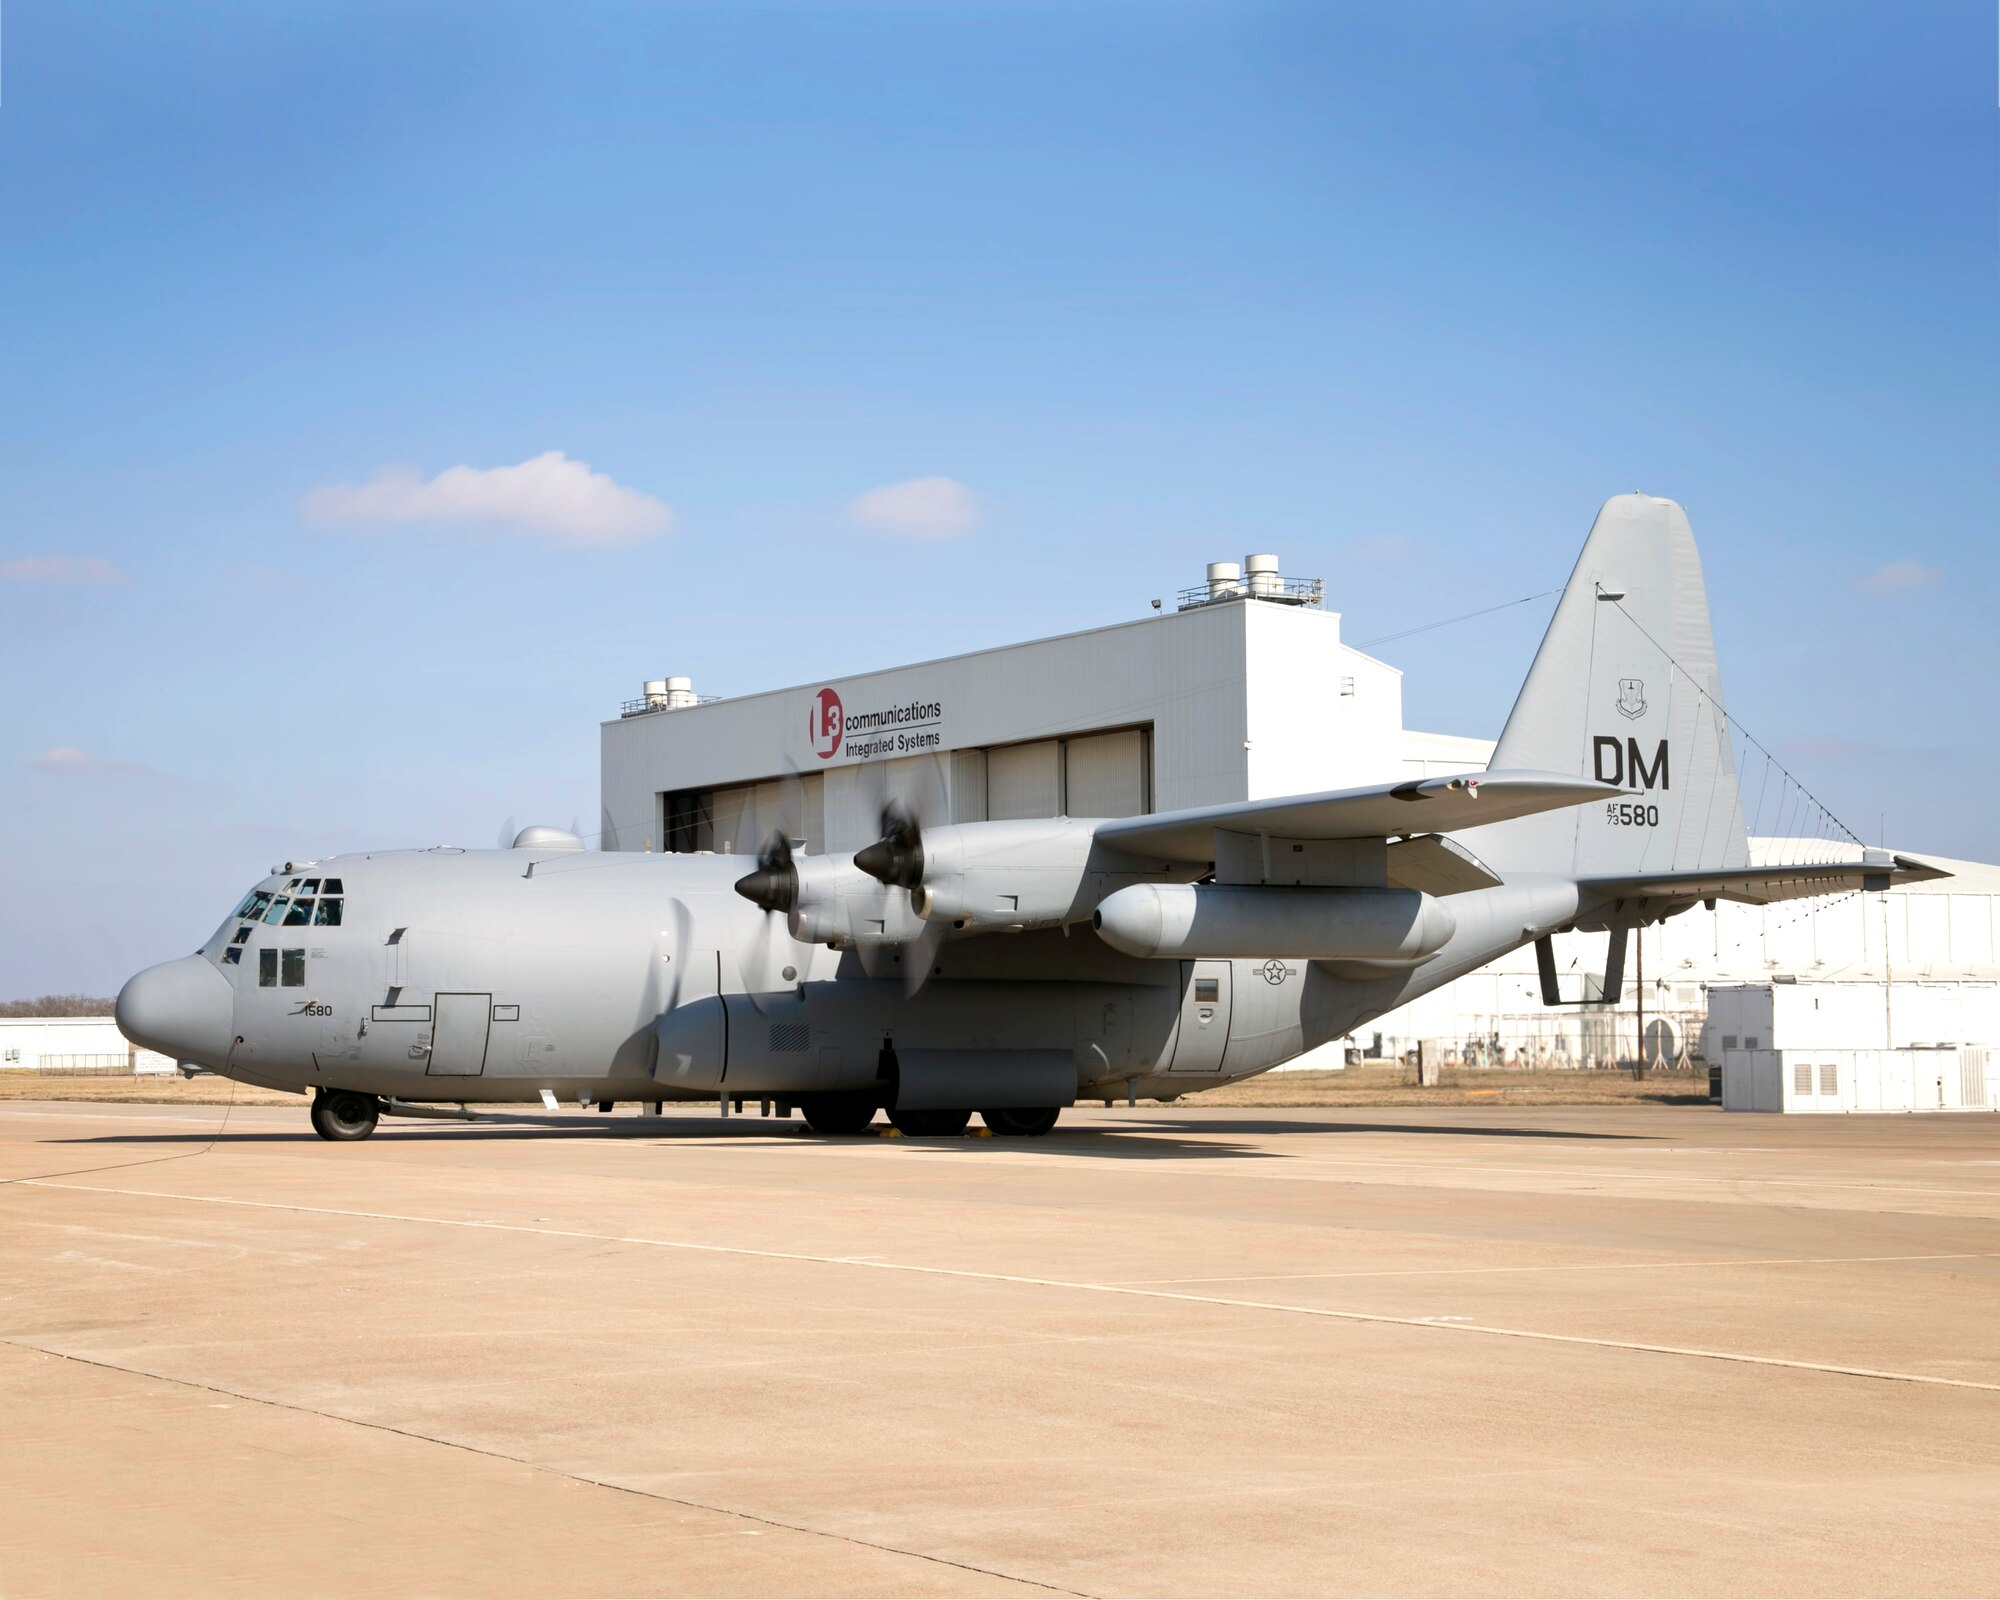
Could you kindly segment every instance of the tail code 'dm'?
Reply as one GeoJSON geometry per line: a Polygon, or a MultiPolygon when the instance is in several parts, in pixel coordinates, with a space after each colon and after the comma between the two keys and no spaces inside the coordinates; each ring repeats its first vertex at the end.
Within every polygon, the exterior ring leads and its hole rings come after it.
{"type": "Polygon", "coordinates": [[[1593,747],[1595,776],[1599,782],[1632,789],[1670,790],[1668,744],[1666,740],[1659,741],[1650,764],[1645,759],[1636,738],[1628,737],[1622,741],[1613,736],[1593,736],[1593,747]]]}

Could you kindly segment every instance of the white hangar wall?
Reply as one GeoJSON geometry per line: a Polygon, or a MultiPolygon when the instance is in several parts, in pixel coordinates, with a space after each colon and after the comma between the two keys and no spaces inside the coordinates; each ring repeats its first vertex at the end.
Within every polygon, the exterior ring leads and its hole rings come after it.
{"type": "Polygon", "coordinates": [[[1378,782],[1414,774],[1482,767],[1489,743],[1418,735],[1419,756],[1405,761],[1400,672],[1340,642],[1340,616],[1311,606],[1234,598],[1094,630],[790,688],[669,708],[635,704],[601,728],[602,831],[606,850],[701,848],[750,852],[773,827],[783,826],[815,853],[858,848],[874,839],[882,794],[933,784],[953,821],[1007,816],[1128,814],[1378,782]],[[823,695],[837,696],[846,731],[826,755],[823,695]],[[704,814],[676,833],[674,796],[697,796],[704,814]],[[786,812],[787,768],[803,777],[786,812]]]}

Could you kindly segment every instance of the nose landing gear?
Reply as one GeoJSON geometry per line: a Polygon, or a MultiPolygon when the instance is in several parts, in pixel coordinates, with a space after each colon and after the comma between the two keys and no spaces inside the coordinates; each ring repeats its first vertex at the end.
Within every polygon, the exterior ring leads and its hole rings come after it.
{"type": "Polygon", "coordinates": [[[375,1130],[379,1120],[381,1104],[375,1095],[346,1090],[319,1088],[315,1092],[310,1114],[313,1128],[321,1138],[331,1141],[358,1141],[368,1138],[375,1130]]]}

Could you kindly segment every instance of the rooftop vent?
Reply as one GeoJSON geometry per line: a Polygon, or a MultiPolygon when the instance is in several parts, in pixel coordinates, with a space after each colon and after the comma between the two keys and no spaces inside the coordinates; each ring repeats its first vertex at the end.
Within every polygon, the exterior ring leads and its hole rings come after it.
{"type": "Polygon", "coordinates": [[[642,687],[642,699],[624,702],[621,708],[621,716],[628,717],[654,712],[677,710],[705,703],[717,697],[701,697],[694,692],[691,677],[675,676],[661,679],[645,681],[642,687]]]}
{"type": "Polygon", "coordinates": [[[1252,599],[1285,605],[1319,607],[1323,599],[1323,582],[1318,579],[1289,579],[1281,576],[1279,558],[1271,552],[1248,555],[1242,563],[1218,562],[1207,565],[1205,585],[1179,592],[1177,609],[1184,611],[1212,604],[1252,599]]]}

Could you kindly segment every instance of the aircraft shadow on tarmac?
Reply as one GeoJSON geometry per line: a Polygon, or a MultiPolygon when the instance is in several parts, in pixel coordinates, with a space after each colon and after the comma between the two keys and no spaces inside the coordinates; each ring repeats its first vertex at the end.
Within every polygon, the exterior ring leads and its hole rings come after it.
{"type": "MultiPolygon", "coordinates": [[[[1652,1135],[1567,1129],[1474,1125],[1213,1118],[1196,1121],[1134,1121],[1113,1127],[1059,1128],[1047,1136],[1031,1139],[898,1138],[897,1142],[921,1150],[1025,1150],[1080,1159],[1285,1159],[1285,1151],[1217,1141],[1232,1136],[1397,1134],[1629,1142],[1650,1142],[1652,1135]]],[[[385,1120],[378,1137],[397,1141],[673,1140],[696,1139],[707,1141],[770,1139],[839,1146],[865,1144],[873,1135],[816,1135],[797,1122],[749,1117],[735,1119],[643,1117],[591,1125],[576,1118],[522,1118],[500,1123],[446,1124],[385,1120]]],[[[285,1145],[318,1142],[308,1127],[293,1129],[191,1129],[186,1133],[105,1134],[49,1141],[51,1145],[150,1147],[212,1141],[217,1146],[285,1145]]]]}

